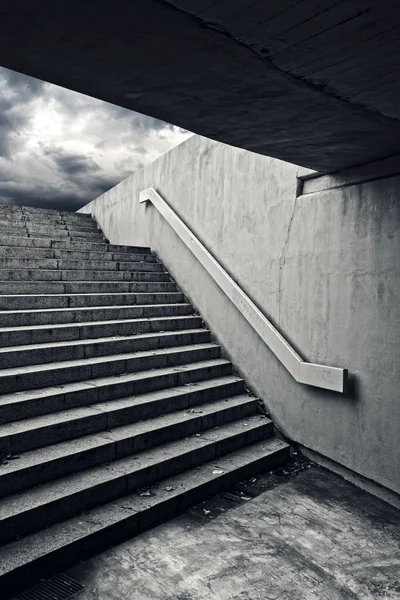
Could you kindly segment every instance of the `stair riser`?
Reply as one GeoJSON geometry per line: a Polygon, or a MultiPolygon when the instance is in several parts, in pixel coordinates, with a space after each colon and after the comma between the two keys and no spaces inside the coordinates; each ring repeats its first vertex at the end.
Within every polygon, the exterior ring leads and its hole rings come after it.
{"type": "Polygon", "coordinates": [[[90,226],[88,227],[74,224],[62,225],[57,224],[47,225],[42,225],[38,223],[22,222],[24,223],[5,223],[0,220],[0,234],[9,235],[26,236],[28,233],[30,237],[41,237],[42,235],[56,238],[66,236],[81,235],[90,237],[95,236],[104,236],[101,230],[95,226],[90,226]]]}
{"type": "Polygon", "coordinates": [[[61,250],[66,250],[78,252],[81,251],[98,252],[109,252],[122,254],[126,252],[134,254],[151,254],[150,248],[133,246],[113,245],[105,242],[99,243],[84,241],[75,241],[70,238],[63,240],[54,240],[44,237],[40,237],[2,236],[1,242],[2,246],[17,247],[22,247],[51,248],[61,250]]]}
{"type": "MultiPolygon", "coordinates": [[[[6,495],[24,490],[48,481],[138,453],[160,445],[170,443],[189,436],[245,418],[257,415],[258,407],[256,400],[251,400],[239,406],[228,407],[223,410],[216,411],[205,417],[194,415],[187,419],[150,431],[116,441],[104,439],[102,444],[93,449],[65,456],[43,464],[33,466],[19,473],[8,476],[0,476],[1,495],[6,495]]],[[[87,418],[76,424],[76,429],[71,425],[66,427],[49,428],[37,431],[37,435],[43,435],[48,445],[77,438],[82,435],[101,433],[106,429],[105,420],[87,418]]],[[[269,423],[266,437],[273,434],[273,424],[269,423]]],[[[3,540],[0,527],[0,543],[11,541],[13,537],[3,540]]]]}
{"type": "Polygon", "coordinates": [[[55,250],[49,247],[39,247],[29,246],[25,245],[17,246],[6,245],[0,246],[0,256],[3,260],[6,259],[36,259],[34,260],[55,259],[55,250]]]}
{"type": "Polygon", "coordinates": [[[8,295],[4,296],[0,296],[0,311],[25,310],[54,309],[60,308],[64,309],[73,308],[96,307],[103,306],[105,307],[122,305],[127,306],[133,306],[137,304],[167,304],[184,302],[184,296],[181,292],[161,293],[139,293],[92,295],[92,294],[71,296],[65,295],[55,295],[30,296],[18,295],[14,296],[8,295]]]}
{"type": "Polygon", "coordinates": [[[0,236],[12,236],[20,240],[29,239],[49,239],[53,242],[58,241],[63,242],[74,241],[97,244],[106,243],[106,239],[102,233],[95,231],[88,232],[59,230],[46,232],[35,230],[23,231],[25,230],[12,230],[9,228],[0,231],[0,236]]]}
{"type": "Polygon", "coordinates": [[[100,525],[97,531],[64,546],[53,552],[32,561],[4,576],[0,580],[0,590],[5,596],[14,593],[40,577],[47,577],[56,571],[60,571],[77,563],[77,561],[87,559],[105,550],[111,546],[125,541],[182,513],[192,505],[197,504],[214,495],[229,489],[244,479],[250,478],[265,470],[270,470],[283,464],[290,458],[290,449],[284,448],[273,454],[254,461],[243,468],[236,469],[219,475],[205,482],[201,481],[196,487],[182,493],[176,493],[152,506],[139,512],[132,512],[113,525],[100,525]]]}
{"type": "MultiPolygon", "coordinates": [[[[22,418],[28,418],[63,410],[79,407],[100,402],[105,402],[164,389],[168,389],[190,383],[231,375],[232,371],[232,365],[228,363],[198,368],[188,369],[184,371],[161,375],[154,374],[132,381],[123,381],[116,383],[94,386],[88,385],[84,390],[69,391],[64,394],[60,388],[56,393],[24,401],[16,398],[14,402],[0,407],[0,423],[6,423],[18,420],[22,418]]],[[[191,392],[195,393],[196,387],[187,387],[191,392]]]]}
{"type": "Polygon", "coordinates": [[[119,307],[84,309],[71,309],[37,312],[18,312],[10,311],[0,312],[0,327],[10,327],[75,323],[93,321],[134,319],[146,317],[180,316],[192,314],[194,309],[188,304],[177,304],[154,305],[144,306],[135,305],[123,307],[119,307]]]}
{"type": "Polygon", "coordinates": [[[66,232],[79,232],[101,234],[101,230],[97,227],[95,223],[86,225],[82,225],[77,223],[66,223],[54,221],[51,225],[40,222],[26,221],[5,220],[0,218],[0,231],[6,235],[26,235],[26,232],[33,234],[33,238],[35,233],[54,233],[56,238],[61,231],[63,236],[66,232]]]}
{"type": "Polygon", "coordinates": [[[71,250],[56,250],[53,248],[27,248],[12,246],[0,246],[0,257],[2,268],[21,268],[25,267],[36,268],[63,268],[74,269],[78,268],[95,269],[112,269],[116,268],[120,270],[147,270],[138,267],[138,262],[142,268],[143,266],[156,263],[162,269],[156,258],[153,254],[133,254],[129,252],[124,253],[102,252],[75,252],[71,250]],[[50,266],[44,267],[45,263],[50,266]],[[125,267],[129,264],[129,268],[125,267]]]}
{"type": "Polygon", "coordinates": [[[109,282],[114,281],[118,282],[143,281],[150,281],[157,282],[170,281],[171,279],[168,273],[162,272],[130,272],[109,270],[98,271],[72,270],[68,271],[64,270],[47,270],[43,269],[29,270],[24,269],[12,270],[4,269],[0,271],[0,281],[21,281],[25,282],[36,281],[79,281],[90,282],[105,281],[109,282]]]}
{"type": "Polygon", "coordinates": [[[77,261],[52,258],[0,258],[0,268],[2,272],[1,278],[4,279],[4,275],[3,270],[26,270],[30,271],[37,270],[58,270],[70,272],[77,271],[76,277],[84,277],[87,281],[91,275],[87,274],[91,272],[114,271],[119,271],[123,272],[117,277],[122,280],[129,280],[129,273],[124,272],[157,272],[165,273],[165,269],[160,263],[139,261],[122,263],[112,260],[94,261],[96,260],[83,260],[77,261]]]}
{"type": "Polygon", "coordinates": [[[89,228],[91,227],[98,228],[97,224],[95,220],[89,218],[67,217],[56,216],[44,218],[40,216],[20,214],[15,213],[11,215],[5,215],[0,212],[0,223],[8,225],[33,225],[49,227],[50,226],[60,226],[67,225],[80,226],[89,228]]]}
{"type": "Polygon", "coordinates": [[[178,291],[170,292],[148,292],[107,293],[77,294],[69,295],[65,294],[61,295],[56,294],[28,295],[0,295],[0,311],[25,310],[54,309],[100,307],[106,307],[118,305],[131,306],[138,304],[164,304],[184,302],[184,297],[182,293],[178,291]]]}
{"type": "Polygon", "coordinates": [[[29,221],[42,223],[44,224],[61,222],[72,223],[78,223],[84,225],[89,225],[96,222],[91,216],[74,213],[64,214],[58,212],[44,214],[31,211],[27,212],[23,211],[5,211],[0,209],[0,220],[4,220],[29,221]]]}
{"type": "Polygon", "coordinates": [[[201,317],[188,315],[178,319],[171,318],[150,320],[145,319],[141,320],[112,323],[103,323],[83,325],[77,325],[50,327],[42,329],[24,329],[4,331],[0,331],[0,347],[6,347],[10,346],[46,343],[61,341],[69,341],[83,339],[94,339],[100,337],[123,336],[162,331],[169,331],[185,329],[192,329],[201,327],[201,317]]]}
{"type": "MultiPolygon", "coordinates": [[[[97,364],[79,365],[75,366],[54,368],[46,371],[20,373],[19,375],[7,375],[0,377],[0,394],[7,394],[25,390],[29,390],[104,377],[119,375],[125,373],[133,373],[150,369],[165,368],[174,365],[179,365],[192,362],[218,358],[220,353],[220,346],[187,351],[183,348],[179,351],[168,354],[114,360],[97,364]]],[[[43,440],[38,440],[39,445],[43,440]]]]}
{"type": "MultiPolygon", "coordinates": [[[[117,271],[144,272],[156,272],[165,273],[165,268],[159,263],[147,261],[139,261],[123,263],[116,261],[89,261],[83,260],[79,261],[59,260],[57,265],[59,269],[70,271],[73,270],[89,272],[92,271],[113,270],[117,271]],[[125,267],[129,264],[129,268],[125,267]]],[[[128,274],[124,273],[122,279],[129,279],[128,274]]]]}
{"type": "MultiPolygon", "coordinates": [[[[0,293],[5,295],[9,294],[13,295],[20,294],[26,295],[33,294],[76,294],[107,293],[111,294],[116,293],[142,293],[165,292],[177,292],[178,289],[175,283],[171,282],[71,282],[46,281],[46,283],[36,282],[4,282],[0,281],[0,293]]],[[[1,300],[0,306],[0,310],[5,309],[1,300]]]]}
{"type": "Polygon", "coordinates": [[[271,435],[270,423],[230,436],[216,443],[211,441],[196,448],[190,449],[178,456],[168,457],[163,461],[136,471],[131,474],[110,474],[110,479],[97,485],[75,493],[68,494],[68,500],[64,502],[55,501],[19,514],[11,518],[3,520],[0,532],[0,542],[5,543],[14,539],[18,536],[24,536],[97,506],[117,499],[138,489],[152,485],[156,482],[171,477],[248,445],[264,440],[271,435]]]}
{"type": "Polygon", "coordinates": [[[159,348],[163,348],[193,344],[208,343],[211,337],[210,332],[206,330],[201,332],[186,334],[182,333],[161,337],[156,336],[147,338],[132,338],[128,340],[113,340],[91,344],[84,343],[77,345],[46,348],[38,348],[31,350],[23,350],[14,352],[0,353],[0,361],[3,368],[10,368],[29,365],[37,365],[59,361],[76,360],[125,353],[155,350],[159,348]]]}
{"type": "Polygon", "coordinates": [[[108,243],[103,240],[102,242],[91,242],[87,240],[80,239],[66,238],[64,240],[58,239],[52,239],[49,237],[33,237],[11,236],[2,236],[1,242],[2,246],[15,247],[44,248],[49,248],[79,251],[99,251],[101,252],[110,251],[108,243]]]}

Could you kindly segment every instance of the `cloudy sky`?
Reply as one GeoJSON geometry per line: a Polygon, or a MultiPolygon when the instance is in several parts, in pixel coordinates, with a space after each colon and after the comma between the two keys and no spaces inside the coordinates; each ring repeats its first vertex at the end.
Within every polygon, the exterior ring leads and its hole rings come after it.
{"type": "Polygon", "coordinates": [[[77,209],[186,139],[191,134],[179,128],[163,122],[26,76],[0,67],[0,203],[5,203],[72,210],[77,209]]]}

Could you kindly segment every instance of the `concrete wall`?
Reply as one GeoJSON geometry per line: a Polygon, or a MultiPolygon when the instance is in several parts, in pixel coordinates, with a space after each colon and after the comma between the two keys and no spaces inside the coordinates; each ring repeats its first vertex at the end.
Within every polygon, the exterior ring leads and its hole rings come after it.
{"type": "Polygon", "coordinates": [[[399,267],[400,247],[400,176],[353,184],[337,189],[324,189],[298,196],[297,166],[194,136],[85,207],[81,211],[92,212],[112,243],[151,245],[196,307],[250,385],[263,400],[278,426],[289,438],[400,494],[400,403],[399,398],[400,318],[399,267]],[[306,360],[350,369],[350,391],[343,395],[297,384],[281,365],[184,246],[153,206],[138,203],[139,191],[154,186],[233,277],[288,339],[306,360]]]}

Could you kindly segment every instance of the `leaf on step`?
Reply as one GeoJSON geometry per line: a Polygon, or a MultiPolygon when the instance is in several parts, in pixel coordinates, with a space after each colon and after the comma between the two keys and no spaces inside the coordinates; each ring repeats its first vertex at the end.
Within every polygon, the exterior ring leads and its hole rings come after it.
{"type": "Polygon", "coordinates": [[[149,489],[143,489],[141,490],[137,490],[139,491],[139,495],[143,497],[154,496],[156,495],[155,492],[149,489]]]}
{"type": "Polygon", "coordinates": [[[174,490],[175,488],[172,486],[167,486],[166,488],[165,486],[165,491],[168,491],[169,492],[174,490]]]}
{"type": "Polygon", "coordinates": [[[215,475],[224,473],[225,472],[221,469],[214,469],[216,470],[212,471],[212,475],[213,474],[215,475]]]}

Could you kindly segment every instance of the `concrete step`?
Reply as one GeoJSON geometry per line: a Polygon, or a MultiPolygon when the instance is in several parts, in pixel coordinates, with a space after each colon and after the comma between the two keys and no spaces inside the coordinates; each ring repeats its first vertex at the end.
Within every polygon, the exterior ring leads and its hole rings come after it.
{"type": "Polygon", "coordinates": [[[61,250],[68,250],[78,252],[83,251],[96,252],[94,251],[105,252],[123,253],[127,252],[135,254],[151,254],[151,249],[147,247],[118,245],[110,244],[104,241],[100,243],[80,240],[75,241],[71,238],[61,240],[61,239],[53,240],[47,237],[33,237],[9,236],[4,235],[1,239],[1,246],[19,247],[50,248],[61,250]]]}
{"type": "MultiPolygon", "coordinates": [[[[76,407],[115,400],[161,390],[167,390],[181,386],[187,386],[190,393],[195,393],[199,382],[232,376],[232,364],[225,359],[219,358],[175,366],[168,366],[164,368],[138,372],[99,377],[95,381],[91,379],[69,383],[62,385],[56,385],[15,393],[4,394],[0,396],[0,423],[5,423],[76,407]]],[[[235,377],[237,381],[242,381],[239,377],[235,377]]]]}
{"type": "Polygon", "coordinates": [[[75,270],[88,272],[93,271],[100,271],[111,270],[137,272],[166,272],[164,267],[161,263],[154,261],[148,261],[120,262],[112,260],[110,261],[93,261],[81,259],[82,260],[58,260],[57,268],[68,271],[71,270],[75,270]]]}
{"type": "Polygon", "coordinates": [[[93,321],[74,323],[37,325],[29,326],[0,328],[0,348],[11,346],[48,343],[59,341],[66,341],[88,339],[94,339],[100,337],[106,337],[165,331],[175,331],[202,327],[201,317],[194,315],[183,315],[181,316],[168,316],[137,318],[132,319],[92,322],[93,321]]]}
{"type": "Polygon", "coordinates": [[[221,357],[221,349],[150,248],[109,244],[90,216],[14,207],[9,212],[0,208],[0,459],[0,568],[0,594],[33,577],[77,557],[76,542],[82,554],[104,542],[104,531],[108,543],[129,532],[137,531],[186,507],[188,502],[201,498],[265,467],[284,462],[290,453],[287,443],[271,439],[274,424],[259,412],[259,400],[248,394],[243,380],[234,373],[231,362],[221,357]],[[135,490],[144,486],[157,486],[158,501],[135,490]]]}
{"type": "Polygon", "coordinates": [[[90,214],[67,211],[62,211],[54,209],[46,209],[33,207],[15,206],[0,204],[0,215],[5,217],[8,213],[10,216],[17,215],[25,216],[29,218],[39,218],[45,221],[50,220],[54,218],[59,219],[57,218],[75,219],[83,221],[88,220],[93,220],[90,214]]]}
{"type": "Polygon", "coordinates": [[[185,331],[141,334],[127,336],[121,335],[110,337],[98,337],[92,339],[46,343],[0,348],[0,363],[3,369],[48,363],[119,354],[176,346],[190,345],[211,342],[210,332],[205,329],[189,329],[185,331]]]}
{"type": "MultiPolygon", "coordinates": [[[[272,422],[260,415],[247,417],[245,422],[241,421],[225,424],[215,429],[206,428],[203,435],[192,434],[188,437],[166,443],[166,432],[159,433],[164,445],[149,449],[145,448],[136,454],[116,459],[109,465],[98,466],[65,476],[18,494],[14,494],[0,500],[0,543],[4,544],[13,540],[18,536],[24,536],[126,495],[138,489],[152,485],[161,480],[178,474],[243,447],[264,440],[272,434],[272,422]]],[[[196,419],[191,415],[185,420],[189,430],[196,429],[196,419]]],[[[148,437],[151,444],[151,437],[145,435],[146,428],[151,421],[146,421],[142,426],[142,437],[148,437]]],[[[211,412],[208,420],[212,428],[214,422],[221,422],[221,415],[213,420],[211,412]]],[[[201,419],[197,418],[197,433],[201,430],[201,419]]],[[[186,428],[181,425],[181,436],[186,428]]],[[[140,433],[137,442],[140,450],[140,433]]],[[[179,432],[175,430],[175,436],[180,437],[179,432]]],[[[125,447],[129,451],[129,440],[125,447]]],[[[118,432],[116,435],[118,448],[118,432]]],[[[175,414],[170,421],[175,419],[175,414]]]]}
{"type": "MultiPolygon", "coordinates": [[[[16,460],[9,459],[2,464],[0,474],[1,481],[0,496],[7,496],[65,475],[83,470],[121,457],[126,443],[121,447],[121,440],[128,440],[132,437],[131,428],[125,426],[149,419],[153,419],[181,411],[194,415],[204,420],[208,416],[207,407],[212,401],[216,405],[227,403],[231,406],[233,396],[241,411],[244,404],[253,411],[257,399],[245,395],[243,382],[227,377],[199,383],[192,394],[185,385],[171,390],[163,390],[117,400],[108,403],[96,404],[80,409],[69,410],[57,414],[71,417],[72,423],[80,418],[89,418],[94,415],[94,409],[106,414],[106,429],[113,429],[114,434],[111,441],[107,431],[100,434],[84,434],[78,439],[61,442],[57,438],[55,443],[42,448],[27,451],[16,460]],[[120,436],[115,436],[116,428],[119,428],[120,436]]],[[[54,415],[47,415],[47,420],[27,419],[26,431],[29,431],[29,424],[41,423],[43,435],[46,435],[46,427],[54,427],[54,415]]],[[[136,444],[127,449],[138,452],[136,444]]],[[[162,442],[153,439],[155,445],[162,442]]],[[[61,426],[60,419],[57,426],[61,426]]]]}
{"type": "Polygon", "coordinates": [[[84,249],[104,251],[104,247],[109,245],[105,238],[88,239],[77,235],[73,236],[58,237],[43,234],[34,236],[32,235],[25,236],[17,235],[3,235],[1,241],[2,241],[2,245],[38,247],[50,247],[62,249],[63,248],[79,250],[84,249]]]}
{"type": "MultiPolygon", "coordinates": [[[[171,282],[132,282],[100,281],[96,282],[90,281],[71,281],[67,282],[57,281],[47,281],[43,282],[37,281],[0,281],[0,293],[4,295],[14,295],[21,294],[25,295],[66,294],[94,294],[103,293],[107,294],[114,293],[131,293],[178,292],[177,284],[171,282]]],[[[1,310],[4,305],[0,305],[1,310]]]]}
{"type": "Polygon", "coordinates": [[[94,307],[111,307],[121,305],[131,306],[138,304],[164,304],[185,302],[184,295],[179,291],[172,292],[114,293],[96,293],[86,294],[82,293],[74,294],[52,294],[8,295],[0,295],[0,309],[3,313],[8,311],[54,309],[94,307]]]}
{"type": "Polygon", "coordinates": [[[58,234],[59,231],[75,232],[82,231],[88,233],[102,234],[101,230],[96,225],[94,221],[83,224],[79,222],[75,223],[71,222],[58,221],[54,221],[51,223],[47,222],[27,220],[5,219],[0,217],[0,231],[16,231],[15,235],[25,235],[27,231],[28,233],[40,232],[49,233],[53,232],[58,234]]]}
{"type": "Polygon", "coordinates": [[[24,238],[41,238],[60,239],[69,238],[73,239],[77,237],[88,239],[88,241],[92,241],[103,242],[104,236],[101,230],[95,228],[85,229],[71,227],[67,229],[62,227],[44,227],[36,225],[19,227],[16,225],[8,226],[0,223],[0,236],[16,236],[24,238]]]}
{"type": "Polygon", "coordinates": [[[178,365],[215,359],[220,356],[220,346],[212,343],[205,343],[157,350],[126,353],[122,354],[56,362],[46,364],[0,369],[0,394],[8,394],[23,391],[42,388],[51,385],[63,385],[69,383],[90,380],[102,377],[121,375],[178,365]]]}
{"type": "MultiPolygon", "coordinates": [[[[152,415],[147,419],[140,422],[136,419],[129,421],[126,416],[122,425],[114,426],[107,425],[108,411],[106,405],[95,405],[44,416],[0,427],[0,436],[4,428],[12,429],[20,447],[29,446],[29,439],[39,435],[46,441],[46,445],[37,449],[25,451],[17,461],[11,460],[0,469],[0,495],[6,496],[34,487],[55,479],[115,460],[216,427],[222,426],[234,421],[257,415],[261,418],[256,398],[243,394],[213,401],[188,409],[174,408],[172,412],[167,410],[160,415],[152,415]]],[[[2,525],[2,504],[0,499],[0,544],[5,542],[1,535],[2,525]]],[[[118,419],[118,408],[110,414],[111,420],[118,419]]],[[[269,421],[269,433],[272,434],[272,422],[269,421]]]]}
{"type": "MultiPolygon", "coordinates": [[[[138,492],[128,493],[121,499],[112,500],[85,513],[49,527],[39,532],[7,545],[0,549],[0,592],[5,597],[17,591],[38,578],[47,576],[103,550],[111,545],[120,542],[181,513],[190,506],[233,486],[240,481],[253,476],[263,470],[270,470],[286,462],[290,455],[290,447],[283,441],[273,438],[257,442],[224,455],[214,454],[208,460],[207,442],[201,438],[195,438],[204,444],[204,459],[198,469],[179,473],[163,480],[154,489],[154,495],[144,496],[138,492]]],[[[128,478],[126,489],[133,480],[128,478]]]]}
{"type": "MultiPolygon", "coordinates": [[[[114,261],[121,263],[130,262],[134,267],[134,263],[139,262],[153,263],[157,262],[155,254],[138,254],[126,252],[116,253],[106,251],[102,252],[98,251],[92,252],[87,251],[61,250],[48,247],[49,248],[35,247],[36,248],[17,246],[0,246],[0,256],[2,260],[20,260],[29,259],[34,260],[53,259],[57,259],[74,262],[79,261],[93,261],[97,264],[102,264],[114,261]]],[[[106,250],[109,250],[107,245],[106,250]]]]}
{"type": "MultiPolygon", "coordinates": [[[[28,417],[26,420],[11,424],[21,427],[21,423],[25,422],[25,430],[29,432],[29,424],[40,423],[50,427],[57,415],[74,415],[73,419],[90,417],[96,411],[106,414],[106,429],[114,429],[128,424],[155,418],[178,411],[184,411],[203,416],[202,408],[203,404],[225,400],[231,397],[250,398],[245,393],[244,381],[233,376],[228,376],[199,382],[194,386],[183,385],[168,389],[164,389],[101,403],[84,406],[82,410],[78,408],[45,414],[46,420],[28,417]]],[[[55,444],[49,444],[45,447],[28,451],[15,460],[11,458],[3,461],[0,471],[1,484],[0,489],[0,497],[32,487],[32,482],[37,485],[53,478],[54,474],[49,475],[55,461],[63,457],[63,475],[109,461],[111,456],[102,454],[98,456],[94,448],[109,443],[104,439],[92,434],[84,435],[77,441],[60,442],[57,438],[55,444]],[[81,460],[85,452],[85,462],[81,460]]]]}
{"type": "Polygon", "coordinates": [[[45,218],[39,215],[22,213],[4,214],[0,211],[0,222],[10,224],[15,223],[20,224],[22,223],[33,224],[37,223],[44,226],[55,225],[73,225],[99,228],[95,220],[90,218],[80,218],[79,215],[73,216],[64,216],[58,215],[45,218]]]}
{"type": "Polygon", "coordinates": [[[138,270],[134,271],[100,270],[97,271],[93,270],[75,269],[71,270],[59,269],[39,269],[0,269],[0,281],[85,281],[93,282],[102,281],[155,281],[159,282],[164,281],[171,281],[171,278],[167,272],[158,270],[151,271],[150,269],[142,271],[138,270]]]}
{"type": "Polygon", "coordinates": [[[193,310],[192,305],[182,302],[180,297],[180,303],[118,305],[101,307],[67,308],[44,309],[34,310],[16,310],[0,311],[0,327],[14,327],[40,325],[60,324],[99,321],[110,321],[141,318],[146,317],[175,316],[192,314],[193,310]]]}
{"type": "MultiPolygon", "coordinates": [[[[164,443],[172,439],[167,432],[161,433],[161,426],[179,424],[180,434],[176,437],[183,437],[195,432],[185,427],[184,422],[190,422],[190,427],[198,427],[197,432],[203,424],[206,428],[219,426],[226,422],[248,416],[258,414],[258,400],[245,394],[229,399],[212,402],[207,409],[202,408],[197,411],[186,411],[155,417],[132,425],[127,419],[121,427],[111,428],[107,424],[107,404],[87,406],[0,425],[0,440],[5,443],[4,452],[14,456],[22,453],[19,465],[23,465],[25,454],[35,452],[38,457],[46,453],[54,456],[54,445],[70,440],[76,441],[71,446],[76,449],[86,449],[79,442],[83,436],[100,433],[103,438],[118,442],[113,459],[139,451],[144,448],[139,448],[141,441],[137,436],[147,431],[153,432],[155,428],[158,432],[150,437],[148,447],[164,443]],[[226,416],[226,408],[230,410],[226,416]]],[[[27,488],[37,484],[34,480],[25,480],[19,484],[27,488]]],[[[0,474],[0,488],[3,489],[3,464],[0,474]]],[[[53,478],[62,476],[62,472],[53,472],[53,478]]],[[[1,529],[1,510],[0,512],[0,531],[1,529]]],[[[114,414],[115,419],[119,414],[114,414]]],[[[60,457],[59,451],[56,456],[60,457]]]]}

